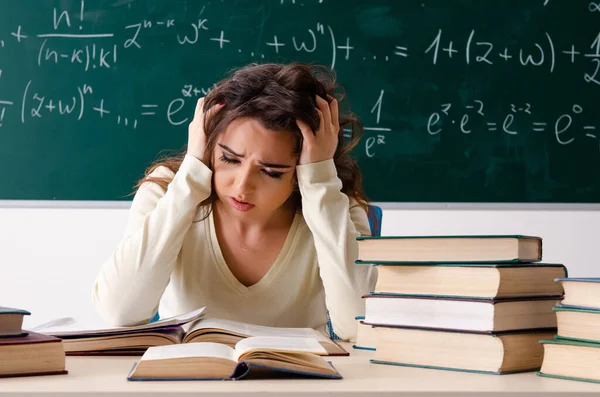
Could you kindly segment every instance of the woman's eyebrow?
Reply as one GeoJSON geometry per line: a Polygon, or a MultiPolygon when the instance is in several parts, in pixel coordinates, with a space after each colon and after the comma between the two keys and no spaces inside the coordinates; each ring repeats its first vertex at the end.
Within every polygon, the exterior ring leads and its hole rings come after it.
{"type": "MultiPolygon", "coordinates": [[[[258,161],[259,164],[264,167],[270,168],[283,169],[288,168],[292,168],[293,166],[283,164],[269,163],[258,161]]],[[[218,145],[224,150],[237,157],[244,158],[245,156],[237,153],[227,146],[219,143],[218,145]]]]}
{"type": "Polygon", "coordinates": [[[232,149],[225,145],[219,143],[218,145],[223,149],[234,155],[234,156],[244,158],[244,155],[239,154],[233,151],[232,149]]]}

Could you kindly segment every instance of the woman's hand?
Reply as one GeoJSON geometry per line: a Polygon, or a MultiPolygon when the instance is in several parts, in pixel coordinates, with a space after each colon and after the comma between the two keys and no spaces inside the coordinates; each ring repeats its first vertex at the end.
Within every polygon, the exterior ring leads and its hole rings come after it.
{"type": "Polygon", "coordinates": [[[295,120],[302,133],[303,137],[303,143],[299,161],[299,164],[309,164],[332,159],[336,150],[338,142],[338,135],[340,127],[339,122],[338,107],[338,103],[335,98],[329,103],[319,96],[316,97],[317,111],[320,117],[320,122],[319,129],[314,133],[306,123],[299,120],[295,120]]]}
{"type": "Polygon", "coordinates": [[[210,108],[205,115],[203,111],[204,101],[204,96],[198,100],[195,110],[194,117],[188,128],[188,140],[187,153],[202,161],[203,159],[206,146],[206,134],[204,130],[204,126],[206,121],[210,120],[217,112],[223,108],[224,104],[218,104],[210,108]]]}

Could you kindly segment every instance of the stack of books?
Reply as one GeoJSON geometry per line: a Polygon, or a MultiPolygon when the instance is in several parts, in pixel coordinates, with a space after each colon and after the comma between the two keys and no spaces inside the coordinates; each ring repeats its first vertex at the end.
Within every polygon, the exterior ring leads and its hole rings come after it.
{"type": "MultiPolygon", "coordinates": [[[[542,239],[538,237],[515,235],[485,236],[360,237],[357,263],[378,266],[378,280],[374,291],[365,298],[366,313],[363,322],[375,328],[375,352],[371,361],[375,363],[498,374],[532,371],[538,370],[542,364],[543,348],[538,341],[552,337],[556,334],[556,318],[552,309],[563,296],[562,284],[554,283],[555,278],[567,277],[567,270],[563,264],[542,263],[542,239]]],[[[355,344],[360,347],[369,342],[362,338],[355,344]]]]}
{"type": "Polygon", "coordinates": [[[544,354],[543,365],[537,375],[548,377],[600,383],[600,278],[558,278],[556,281],[564,286],[564,299],[554,309],[557,319],[558,332],[554,338],[540,341],[544,348],[544,354]]]}
{"type": "Polygon", "coordinates": [[[61,339],[28,331],[22,329],[24,315],[30,315],[29,311],[0,306],[0,377],[28,376],[39,375],[65,374],[65,352],[61,339]]]}

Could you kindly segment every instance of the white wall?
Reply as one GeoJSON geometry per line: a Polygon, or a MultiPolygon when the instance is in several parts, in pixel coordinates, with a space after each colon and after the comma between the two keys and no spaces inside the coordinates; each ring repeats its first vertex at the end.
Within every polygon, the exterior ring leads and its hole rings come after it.
{"type": "MultiPolygon", "coordinates": [[[[128,209],[76,209],[0,208],[0,306],[20,307],[32,311],[32,316],[26,317],[25,326],[32,326],[56,317],[71,316],[90,324],[99,321],[91,304],[90,293],[92,283],[103,261],[107,259],[123,234],[128,209]]],[[[600,245],[600,211],[560,211],[400,210],[384,210],[382,235],[487,234],[523,234],[538,235],[544,238],[543,261],[565,263],[571,276],[600,277],[600,270],[598,249],[600,245]]]]}

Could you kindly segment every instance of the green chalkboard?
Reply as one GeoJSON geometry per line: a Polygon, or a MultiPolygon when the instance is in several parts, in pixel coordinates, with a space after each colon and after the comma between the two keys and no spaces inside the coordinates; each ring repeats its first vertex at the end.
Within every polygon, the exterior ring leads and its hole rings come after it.
{"type": "Polygon", "coordinates": [[[233,68],[253,62],[285,62],[295,60],[333,66],[347,92],[351,109],[358,114],[367,130],[354,153],[364,173],[365,189],[370,199],[377,202],[540,203],[600,203],[600,5],[598,1],[518,0],[489,1],[469,0],[186,0],[0,0],[0,200],[129,200],[132,187],[147,166],[165,150],[179,150],[186,144],[187,128],[197,98],[233,68]]]}

